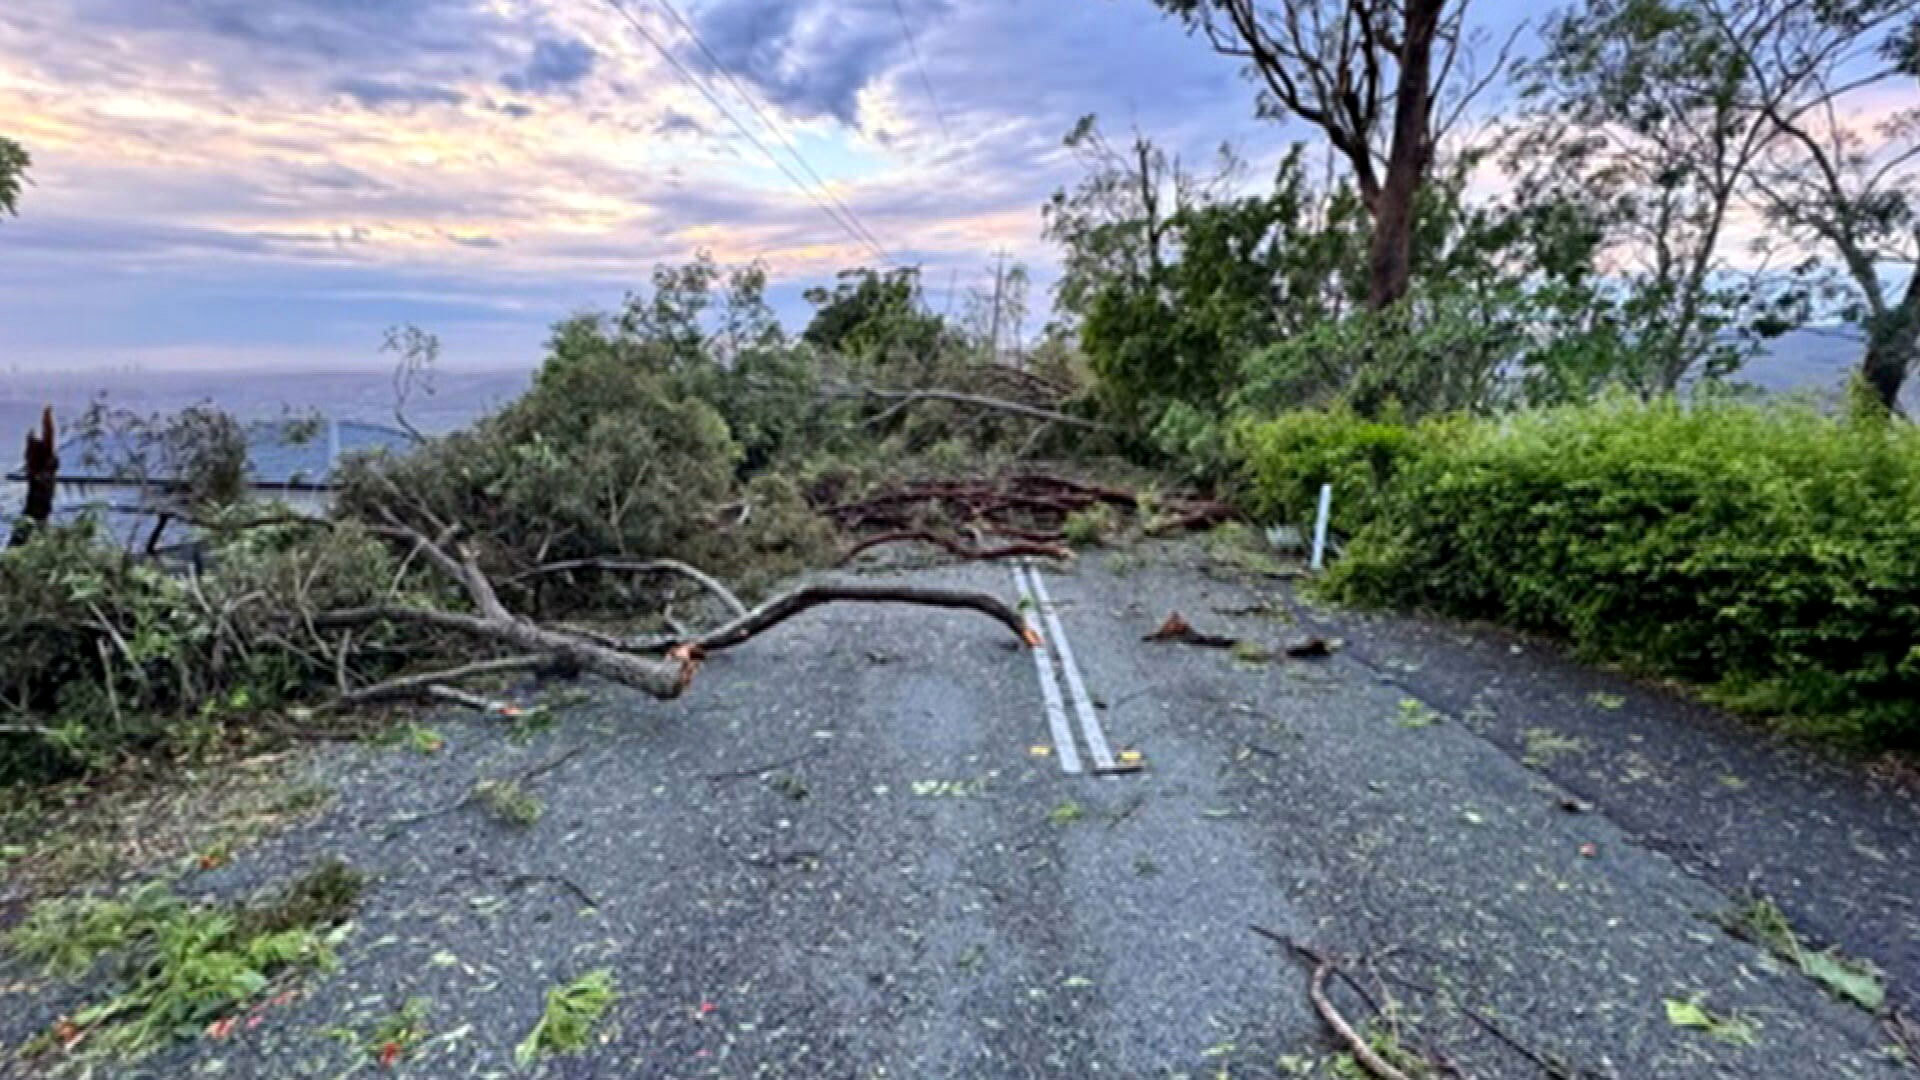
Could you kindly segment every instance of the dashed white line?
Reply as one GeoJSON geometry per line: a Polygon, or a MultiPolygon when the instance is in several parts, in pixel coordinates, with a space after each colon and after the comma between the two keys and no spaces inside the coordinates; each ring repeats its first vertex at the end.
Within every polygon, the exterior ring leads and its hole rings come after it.
{"type": "MultiPolygon", "coordinates": [[[[1068,774],[1079,774],[1083,769],[1065,711],[1060,690],[1055,678],[1051,659],[1044,641],[1030,647],[1039,676],[1049,729],[1062,770],[1068,774]]],[[[1029,586],[1021,565],[1017,563],[1012,567],[1016,587],[1026,608],[1037,612],[1041,610],[1040,602],[1029,586]]]]}
{"type": "Polygon", "coordinates": [[[1115,762],[1077,665],[1070,643],[1046,588],[1041,570],[1029,564],[1027,571],[1031,578],[1048,633],[1047,638],[1058,655],[1068,688],[1091,756],[1098,771],[1113,770],[1115,762]]]}

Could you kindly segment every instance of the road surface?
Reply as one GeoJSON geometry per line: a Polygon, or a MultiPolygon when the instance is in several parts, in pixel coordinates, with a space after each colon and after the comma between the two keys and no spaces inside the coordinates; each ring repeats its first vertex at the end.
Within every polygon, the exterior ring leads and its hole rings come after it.
{"type": "MultiPolygon", "coordinates": [[[[1877,1022],[1708,921],[1754,879],[1821,927],[1855,928],[1901,990],[1912,979],[1915,810],[1854,774],[1789,771],[1799,783],[1768,804],[1766,763],[1790,761],[1735,726],[1690,725],[1685,704],[1495,636],[1310,612],[1269,584],[1216,577],[1196,546],[1172,545],[1038,572],[1048,600],[1032,607],[1055,651],[1036,657],[977,614],[852,606],[815,611],[709,663],[685,700],[665,704],[602,688],[523,745],[504,738],[497,722],[448,716],[441,755],[351,747],[315,765],[337,796],[325,814],[203,876],[198,884],[226,895],[282,878],[331,853],[376,874],[340,969],[256,1029],[223,1043],[195,1042],[120,1075],[339,1076],[365,1055],[325,1029],[365,1027],[410,997],[427,998],[434,1039],[401,1068],[410,1076],[505,1076],[549,985],[610,966],[622,994],[589,1053],[540,1063],[545,1075],[576,1077],[1265,1077],[1327,1074],[1335,1048],[1307,1002],[1307,968],[1249,928],[1253,925],[1371,965],[1365,981],[1398,999],[1412,1035],[1477,1079],[1549,1075],[1463,1008],[1574,1077],[1898,1077],[1877,1022]],[[1140,641],[1173,610],[1200,626],[1278,644],[1310,628],[1351,637],[1331,659],[1253,662],[1225,651],[1140,641]],[[527,785],[547,806],[533,827],[498,824],[473,807],[407,824],[399,819],[457,801],[475,782],[577,752],[527,785]],[[1669,999],[1746,1022],[1751,1046],[1669,1023],[1669,999]],[[1805,829],[1729,833],[1721,819],[1772,820],[1805,829]],[[1827,831],[1878,857],[1821,852],[1827,831]],[[1106,774],[1132,751],[1144,769],[1106,774]],[[1666,760],[1669,737],[1689,760],[1666,760]]],[[[1004,564],[916,569],[913,580],[990,589],[1013,601],[1035,585],[1004,564]]],[[[10,1043],[53,1018],[51,1001],[0,1020],[10,1043]]],[[[1366,1010],[1343,989],[1334,999],[1357,1020],[1366,1010]]]]}

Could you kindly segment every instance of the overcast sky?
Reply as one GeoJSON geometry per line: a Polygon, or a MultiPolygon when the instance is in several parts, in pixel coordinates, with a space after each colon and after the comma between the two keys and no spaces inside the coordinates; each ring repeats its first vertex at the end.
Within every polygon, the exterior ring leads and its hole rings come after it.
{"type": "MultiPolygon", "coordinates": [[[[36,163],[19,219],[0,222],[0,369],[47,370],[99,365],[333,367],[374,364],[383,326],[409,320],[443,335],[450,366],[530,366],[548,324],[574,310],[612,304],[654,266],[708,248],[722,261],[767,260],[784,314],[800,317],[799,288],[878,257],[826,216],[663,59],[609,0],[5,0],[0,3],[0,132],[26,144],[36,163]]],[[[1251,87],[1145,0],[750,0],[673,0],[696,28],[703,51],[658,0],[619,2],[784,159],[785,153],[736,93],[749,92],[895,261],[923,265],[936,308],[951,282],[966,290],[1003,248],[1050,281],[1050,253],[1040,237],[1039,204],[1074,173],[1059,139],[1081,113],[1097,112],[1111,129],[1139,128],[1195,157],[1230,139],[1260,158],[1307,131],[1253,121],[1251,87]]],[[[1519,10],[1513,0],[1478,0],[1482,20],[1519,10]]]]}

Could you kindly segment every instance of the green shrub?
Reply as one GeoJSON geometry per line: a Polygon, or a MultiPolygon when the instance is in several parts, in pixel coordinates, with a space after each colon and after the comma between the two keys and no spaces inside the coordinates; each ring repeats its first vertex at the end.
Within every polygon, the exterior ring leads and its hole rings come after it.
{"type": "Polygon", "coordinates": [[[1377,515],[1384,491],[1402,466],[1418,452],[1414,429],[1394,420],[1365,420],[1343,405],[1326,411],[1306,410],[1284,413],[1269,421],[1242,421],[1229,432],[1231,455],[1239,461],[1249,509],[1265,520],[1295,524],[1311,522],[1322,484],[1333,484],[1332,523],[1341,532],[1351,532],[1377,515]]]}
{"type": "Polygon", "coordinates": [[[1691,405],[1610,400],[1589,406],[1522,413],[1490,421],[1433,420],[1413,427],[1367,424],[1343,414],[1295,415],[1244,429],[1239,443],[1260,510],[1293,512],[1322,479],[1336,484],[1336,519],[1358,534],[1327,582],[1332,593],[1351,600],[1426,608],[1564,635],[1586,653],[1710,685],[1730,705],[1796,716],[1812,730],[1868,745],[1920,745],[1920,516],[1920,433],[1905,425],[1851,422],[1798,407],[1708,400],[1691,405]]]}

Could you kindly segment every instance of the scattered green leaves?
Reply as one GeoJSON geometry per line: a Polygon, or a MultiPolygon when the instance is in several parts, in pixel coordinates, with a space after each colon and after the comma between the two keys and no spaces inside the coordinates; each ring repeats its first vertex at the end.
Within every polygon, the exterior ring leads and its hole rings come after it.
{"type": "Polygon", "coordinates": [[[925,780],[912,782],[910,789],[914,795],[922,797],[973,797],[985,794],[987,781],[984,777],[967,780],[925,780]]]}
{"type": "Polygon", "coordinates": [[[1750,902],[1713,916],[1712,920],[1735,937],[1761,946],[1818,983],[1836,999],[1853,1003],[1870,1012],[1876,1012],[1885,1004],[1885,986],[1882,973],[1870,962],[1845,956],[1836,947],[1817,952],[1806,948],[1783,911],[1769,897],[1758,897],[1750,902]]]}
{"type": "Polygon", "coordinates": [[[1587,701],[1594,706],[1605,710],[1614,711],[1622,709],[1627,704],[1627,699],[1623,696],[1602,692],[1596,692],[1588,694],[1587,701]]]}
{"type": "Polygon", "coordinates": [[[524,1068],[542,1054],[573,1053],[586,1048],[595,1027],[618,996],[612,972],[608,969],[597,969],[567,984],[547,990],[543,1015],[526,1037],[516,1047],[514,1053],[516,1063],[524,1068]]]}
{"type": "Polygon", "coordinates": [[[1577,737],[1563,735],[1549,728],[1535,727],[1525,730],[1522,763],[1530,768],[1543,769],[1549,767],[1560,758],[1567,755],[1584,753],[1588,747],[1585,741],[1577,737]]]}
{"type": "Polygon", "coordinates": [[[544,808],[540,800],[526,791],[514,780],[482,780],[474,787],[474,798],[495,818],[505,823],[529,827],[536,823],[543,814],[544,808]]]}
{"type": "Polygon", "coordinates": [[[237,908],[189,904],[158,882],[142,886],[117,899],[93,897],[51,901],[40,905],[5,939],[9,948],[55,974],[77,977],[105,956],[118,957],[119,981],[110,996],[63,1019],[28,1047],[35,1052],[74,1047],[85,1037],[87,1052],[135,1058],[172,1039],[230,1031],[233,1012],[255,1000],[284,973],[329,968],[350,926],[345,920],[359,889],[359,876],[335,861],[316,869],[269,900],[237,908]]]}
{"type": "Polygon", "coordinates": [[[1669,1023],[1677,1027],[1698,1030],[1719,1041],[1739,1046],[1753,1046],[1758,1044],[1758,1025],[1752,1020],[1733,1014],[1719,1014],[1706,1008],[1704,995],[1697,994],[1685,999],[1666,998],[1664,1002],[1666,1017],[1669,1023]]]}
{"type": "Polygon", "coordinates": [[[1396,722],[1400,727],[1411,729],[1421,729],[1439,724],[1444,718],[1442,714],[1413,698],[1404,698],[1399,701],[1396,722]]]}

